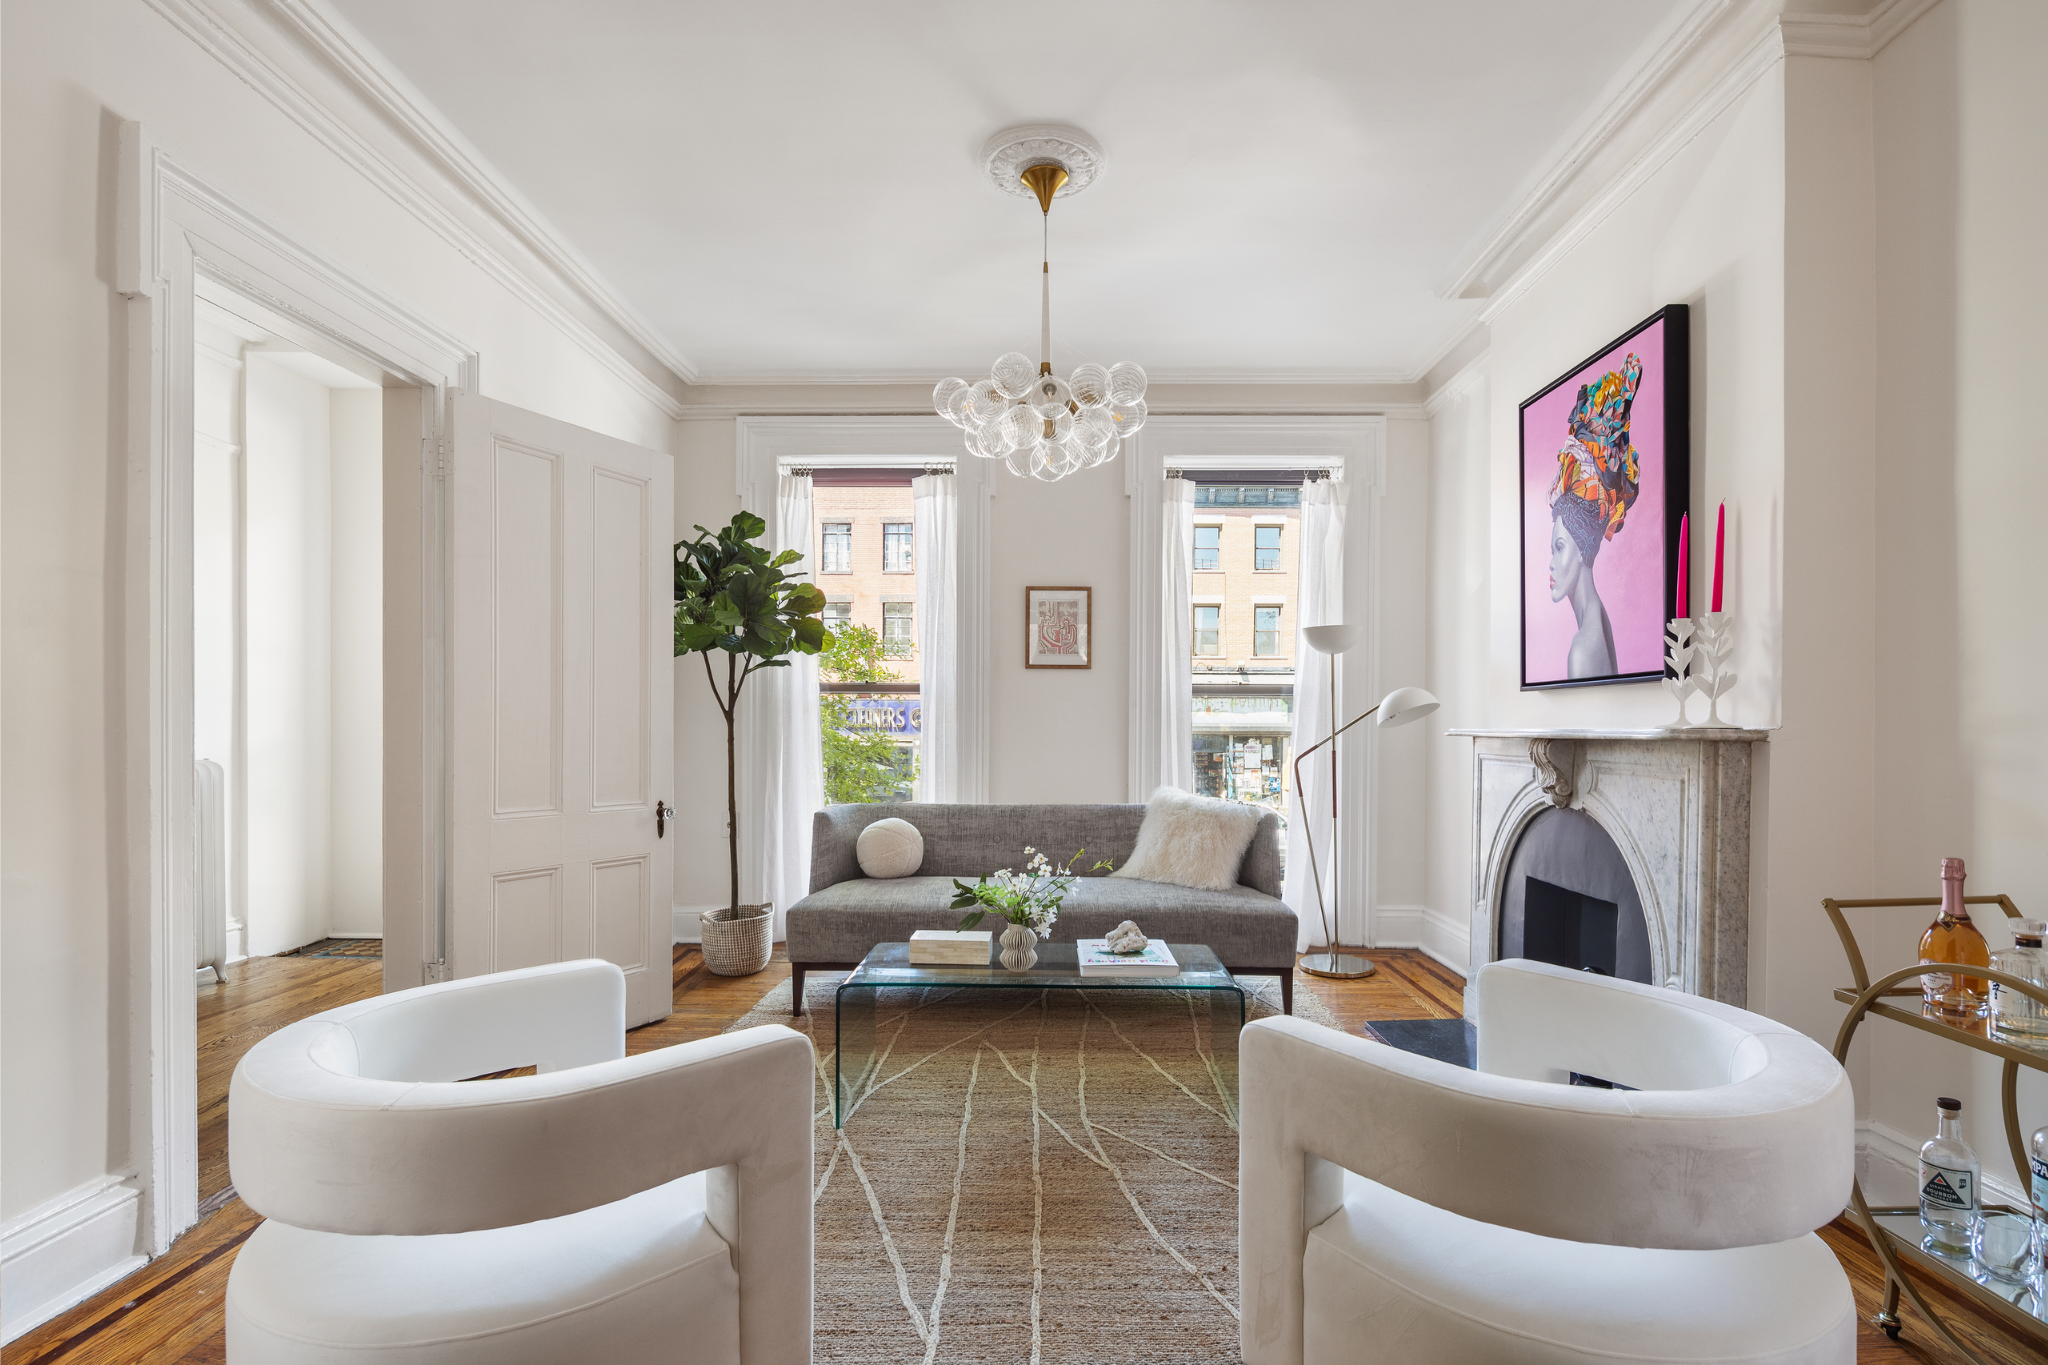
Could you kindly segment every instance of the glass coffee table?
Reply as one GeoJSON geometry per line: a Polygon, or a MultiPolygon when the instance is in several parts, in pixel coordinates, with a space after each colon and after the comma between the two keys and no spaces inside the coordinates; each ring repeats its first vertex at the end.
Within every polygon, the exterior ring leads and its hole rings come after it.
{"type": "Polygon", "coordinates": [[[1168,944],[1182,971],[1176,976],[1130,977],[1081,975],[1074,943],[1039,943],[1036,966],[1021,972],[1002,967],[996,957],[1000,950],[992,941],[990,966],[911,963],[907,942],[877,944],[837,989],[835,1002],[834,1127],[842,1127],[875,1066],[875,1021],[878,998],[886,990],[925,989],[1027,992],[1054,989],[1113,993],[1160,990],[1201,992],[1196,1006],[1207,1003],[1209,1057],[1232,1115],[1236,1108],[1238,1036],[1247,1016],[1247,991],[1205,945],[1168,944]]]}

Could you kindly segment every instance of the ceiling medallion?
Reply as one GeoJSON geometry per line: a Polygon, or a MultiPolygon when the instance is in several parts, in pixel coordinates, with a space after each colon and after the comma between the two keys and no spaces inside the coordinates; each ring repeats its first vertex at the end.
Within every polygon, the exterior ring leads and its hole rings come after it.
{"type": "MultiPolygon", "coordinates": [[[[966,450],[977,457],[1003,460],[1012,473],[1049,482],[1116,458],[1124,438],[1138,431],[1146,418],[1146,375],[1139,366],[1124,361],[1109,367],[1084,362],[1065,381],[1053,374],[1050,353],[1049,252],[1042,264],[1041,355],[1036,368],[1024,354],[1014,351],[996,360],[989,377],[971,384],[959,378],[942,379],[933,392],[936,412],[964,429],[966,450]]],[[[983,148],[984,162],[994,182],[1008,191],[1036,198],[1048,226],[1051,200],[1078,192],[1099,173],[1104,163],[1100,147],[1082,131],[1058,125],[1025,125],[995,134],[983,148]]]]}

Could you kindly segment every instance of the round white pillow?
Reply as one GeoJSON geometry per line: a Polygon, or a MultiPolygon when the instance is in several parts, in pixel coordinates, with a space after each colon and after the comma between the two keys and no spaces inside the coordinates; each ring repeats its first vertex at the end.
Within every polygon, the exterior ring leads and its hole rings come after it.
{"type": "Polygon", "coordinates": [[[892,817],[873,822],[864,828],[857,838],[856,853],[861,870],[870,878],[889,879],[904,877],[915,873],[922,864],[924,852],[922,837],[918,830],[906,820],[892,817]]]}

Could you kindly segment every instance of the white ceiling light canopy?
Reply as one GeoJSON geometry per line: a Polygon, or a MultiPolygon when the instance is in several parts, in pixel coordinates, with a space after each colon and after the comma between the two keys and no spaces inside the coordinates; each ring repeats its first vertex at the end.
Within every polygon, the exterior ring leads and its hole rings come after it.
{"type": "MultiPolygon", "coordinates": [[[[1136,432],[1145,420],[1147,376],[1139,366],[1123,361],[1109,367],[1084,362],[1065,381],[1054,375],[1050,359],[1049,246],[1042,264],[1041,356],[1037,367],[1021,352],[1011,352],[996,360],[989,377],[972,384],[956,377],[941,380],[934,390],[934,409],[966,431],[965,446],[972,456],[1003,460],[1012,473],[1049,482],[1115,458],[1124,437],[1136,432]]],[[[1093,181],[1105,165],[1100,144],[1079,129],[1053,124],[1027,124],[1000,131],[983,146],[983,164],[993,183],[1005,191],[1036,199],[1048,225],[1052,199],[1077,193],[1093,181]]]]}

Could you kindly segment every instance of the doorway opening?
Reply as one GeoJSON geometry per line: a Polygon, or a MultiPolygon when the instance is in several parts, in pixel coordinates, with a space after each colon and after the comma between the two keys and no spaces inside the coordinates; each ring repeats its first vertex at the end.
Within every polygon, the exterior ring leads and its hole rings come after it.
{"type": "Polygon", "coordinates": [[[291,330],[289,321],[221,288],[194,299],[192,530],[193,775],[198,845],[194,955],[199,1035],[198,1196],[202,1210],[228,1193],[225,1096],[229,1071],[250,1040],[216,1035],[259,1018],[268,1029],[382,988],[385,927],[386,469],[387,394],[416,427],[420,391],[291,330]],[[271,959],[305,959],[302,969],[271,959]]]}

